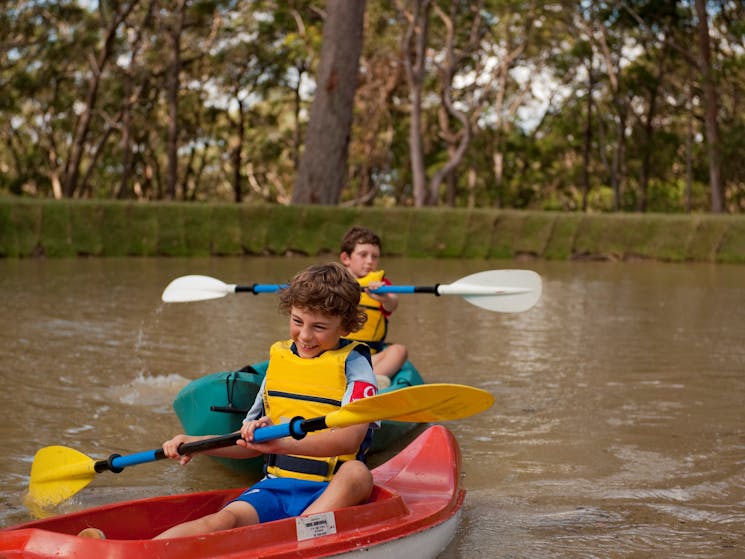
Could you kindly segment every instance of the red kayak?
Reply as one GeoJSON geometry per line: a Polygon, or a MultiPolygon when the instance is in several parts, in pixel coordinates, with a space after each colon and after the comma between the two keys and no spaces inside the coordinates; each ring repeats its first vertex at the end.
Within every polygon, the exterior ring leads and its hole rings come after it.
{"type": "Polygon", "coordinates": [[[435,425],[428,429],[400,453],[373,471],[376,486],[368,503],[331,512],[276,521],[197,537],[151,540],[153,536],[174,525],[216,511],[243,490],[237,489],[158,497],[108,505],[10,527],[0,531],[0,557],[33,559],[54,557],[143,559],[168,558],[296,558],[343,557],[365,551],[364,559],[402,557],[435,558],[454,536],[465,492],[460,486],[461,455],[458,445],[452,434],[443,426],[435,425]],[[76,534],[86,527],[100,528],[108,536],[106,540],[79,538],[76,534]]]}

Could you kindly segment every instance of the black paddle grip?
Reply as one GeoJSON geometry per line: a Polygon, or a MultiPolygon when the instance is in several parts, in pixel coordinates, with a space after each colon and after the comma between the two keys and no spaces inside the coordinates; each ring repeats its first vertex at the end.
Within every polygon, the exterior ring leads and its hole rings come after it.
{"type": "Polygon", "coordinates": [[[190,443],[182,444],[178,447],[179,454],[184,455],[191,454],[217,448],[222,448],[234,445],[241,436],[239,433],[232,433],[230,434],[224,435],[190,443]]]}
{"type": "MultiPolygon", "coordinates": [[[[327,427],[325,420],[325,416],[324,416],[302,420],[300,427],[303,433],[306,433],[326,429],[327,427]]],[[[294,435],[293,433],[293,437],[298,438],[294,435]]]]}
{"type": "Polygon", "coordinates": [[[120,454],[112,454],[105,460],[100,460],[94,463],[94,472],[101,473],[105,471],[110,471],[113,473],[118,473],[122,472],[124,468],[120,467],[115,467],[113,464],[113,460],[121,456],[120,454]]]}

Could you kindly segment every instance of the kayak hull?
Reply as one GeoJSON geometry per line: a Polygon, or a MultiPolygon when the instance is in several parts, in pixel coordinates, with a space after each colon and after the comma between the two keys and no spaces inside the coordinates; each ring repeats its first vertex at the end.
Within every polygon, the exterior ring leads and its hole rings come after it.
{"type": "Polygon", "coordinates": [[[166,558],[202,559],[211,558],[251,559],[262,557],[271,559],[295,557],[312,558],[345,556],[365,550],[367,559],[412,556],[419,558],[435,558],[455,535],[465,491],[460,485],[461,459],[457,442],[444,426],[435,425],[428,429],[397,455],[373,471],[375,486],[369,503],[327,513],[287,519],[196,537],[155,540],[148,539],[176,523],[199,517],[219,509],[241,492],[241,488],[152,498],[113,504],[23,524],[0,531],[0,556],[11,559],[20,558],[39,559],[55,557],[90,559],[104,557],[113,559],[166,558]],[[107,540],[78,538],[78,531],[91,526],[102,529],[107,535],[107,540]]]}
{"type": "MultiPolygon", "coordinates": [[[[173,407],[186,433],[192,435],[219,435],[239,430],[246,413],[253,403],[266,372],[268,361],[264,361],[237,371],[218,372],[206,375],[191,382],[178,393],[173,403],[173,407]]],[[[383,421],[380,428],[375,431],[370,452],[379,452],[400,441],[418,426],[414,423],[391,421],[383,421]]],[[[408,360],[391,380],[391,385],[379,392],[383,393],[410,386],[423,385],[423,379],[412,363],[408,360]]],[[[233,470],[259,475],[262,471],[263,459],[240,460],[212,457],[217,461],[233,470]]]]}

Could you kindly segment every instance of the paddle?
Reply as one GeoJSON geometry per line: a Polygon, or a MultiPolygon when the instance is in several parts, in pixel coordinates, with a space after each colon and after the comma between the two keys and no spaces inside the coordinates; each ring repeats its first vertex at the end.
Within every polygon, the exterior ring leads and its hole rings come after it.
{"type": "MultiPolygon", "coordinates": [[[[472,274],[449,284],[437,284],[433,286],[419,286],[397,285],[383,286],[373,291],[379,293],[395,293],[399,294],[426,293],[437,295],[461,295],[470,303],[485,309],[500,312],[522,312],[534,306],[541,296],[542,282],[538,274],[530,270],[490,270],[472,274]]],[[[231,293],[273,293],[285,287],[285,284],[261,284],[245,285],[227,284],[218,279],[200,275],[189,275],[174,279],[163,291],[162,298],[163,302],[190,302],[220,298],[231,293]]]]}
{"type": "MultiPolygon", "coordinates": [[[[309,432],[335,427],[343,427],[388,419],[418,423],[459,419],[481,412],[490,407],[494,401],[493,396],[484,390],[468,386],[455,384],[427,384],[402,389],[357,400],[325,416],[308,419],[297,417],[288,422],[255,430],[254,441],[261,442],[288,436],[301,439],[309,432]]],[[[96,473],[107,471],[118,473],[127,467],[162,459],[166,456],[161,448],[124,456],[113,454],[104,460],[95,461],[76,450],[61,446],[51,446],[40,449],[35,455],[31,470],[27,502],[42,508],[57,505],[75,494],[91,482],[96,473]]],[[[234,445],[240,436],[237,432],[181,445],[179,454],[189,454],[234,445]]]]}

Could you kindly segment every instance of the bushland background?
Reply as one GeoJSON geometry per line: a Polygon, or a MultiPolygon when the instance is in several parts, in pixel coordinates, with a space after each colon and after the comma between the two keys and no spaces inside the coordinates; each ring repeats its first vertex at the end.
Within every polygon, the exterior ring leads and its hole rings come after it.
{"type": "MultiPolygon", "coordinates": [[[[477,208],[595,212],[741,213],[745,207],[745,8],[742,2],[691,0],[668,1],[402,0],[369,3],[362,0],[173,0],[9,0],[0,16],[0,194],[26,198],[303,204],[477,208]]],[[[593,219],[573,218],[566,223],[591,223],[593,219]]]]}

